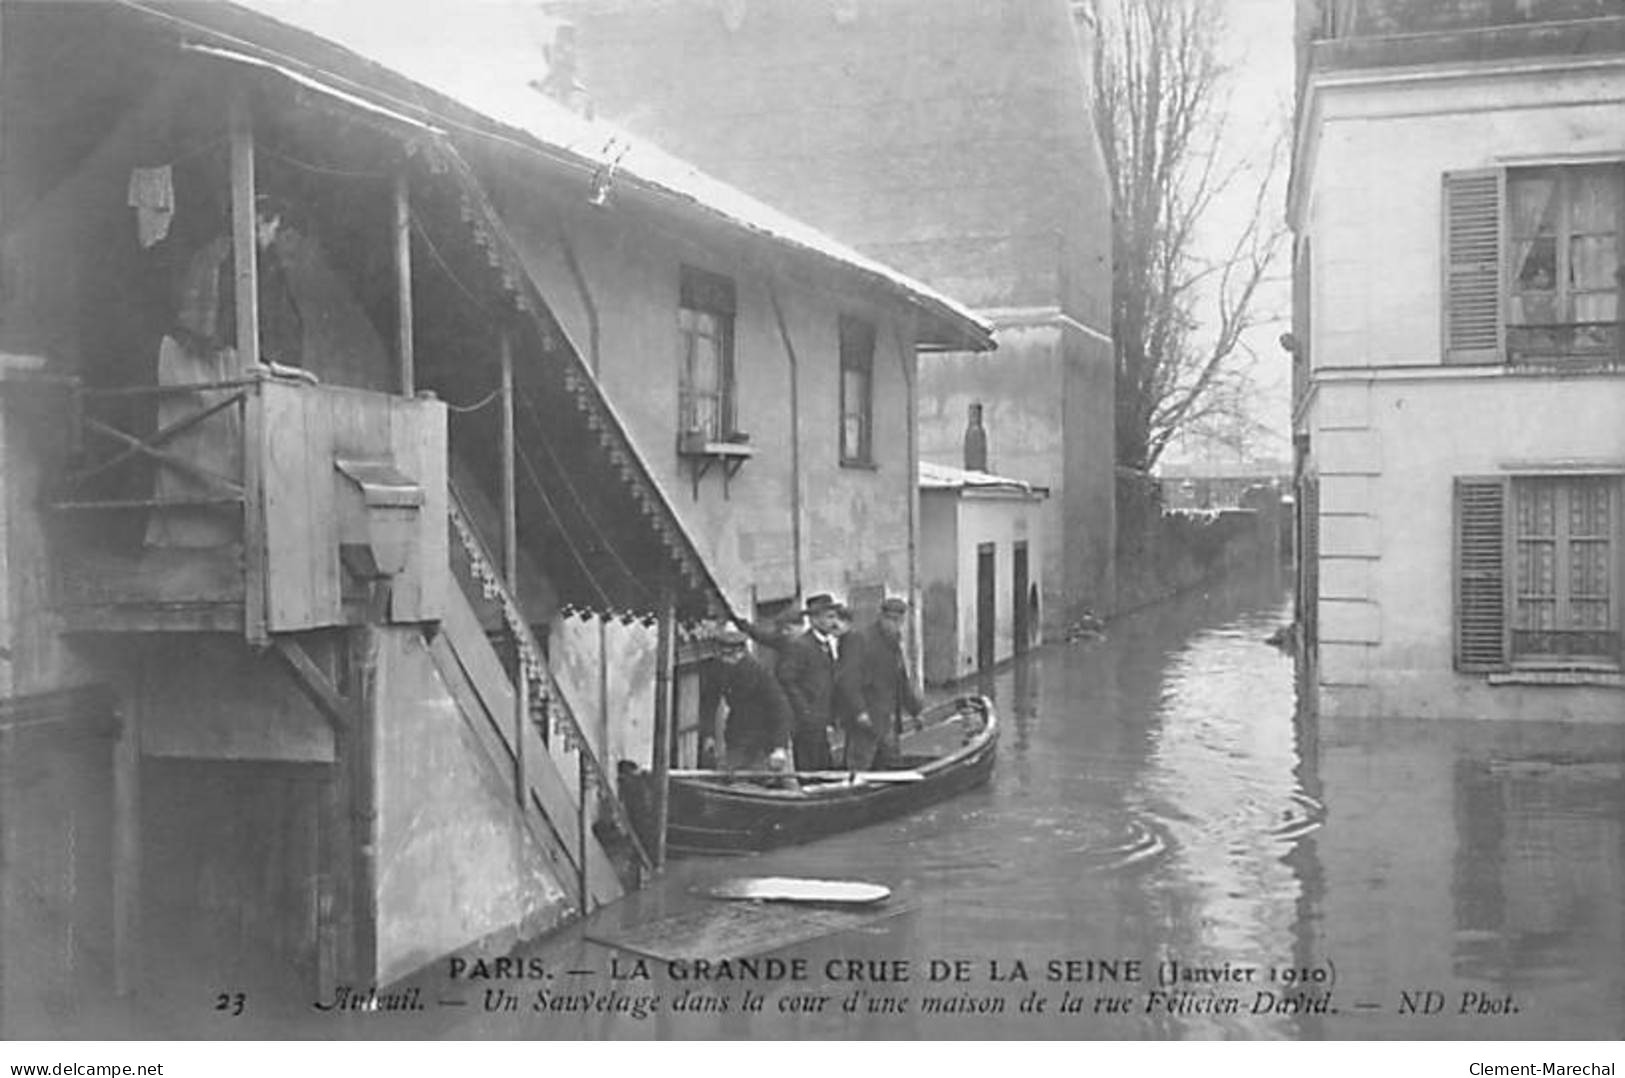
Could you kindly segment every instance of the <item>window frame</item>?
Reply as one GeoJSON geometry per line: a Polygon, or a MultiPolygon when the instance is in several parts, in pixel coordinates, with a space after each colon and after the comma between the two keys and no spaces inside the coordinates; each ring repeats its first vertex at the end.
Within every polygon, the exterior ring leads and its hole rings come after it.
{"type": "Polygon", "coordinates": [[[1507,662],[1512,669],[1620,669],[1625,660],[1622,650],[1625,638],[1621,622],[1621,555],[1625,540],[1620,503],[1625,487],[1619,475],[1567,473],[1540,473],[1512,475],[1508,484],[1507,559],[1507,662]],[[1519,545],[1525,543],[1550,542],[1553,547],[1555,588],[1550,598],[1560,612],[1577,600],[1572,588],[1572,548],[1576,541],[1596,541],[1594,536],[1577,537],[1570,532],[1566,516],[1578,484],[1588,480],[1602,483],[1608,491],[1608,518],[1602,538],[1607,544],[1608,593],[1602,597],[1608,604],[1609,624],[1601,631],[1615,635],[1614,654],[1546,654],[1519,651],[1518,609],[1519,600],[1545,597],[1529,590],[1527,578],[1520,574],[1519,545]],[[1519,529],[1518,512],[1520,488],[1537,484],[1554,484],[1561,493],[1554,516],[1554,531],[1548,536],[1522,533],[1519,529]]]}
{"type": "Polygon", "coordinates": [[[1514,165],[1505,167],[1502,194],[1502,219],[1501,236],[1503,341],[1507,363],[1581,363],[1610,356],[1605,349],[1582,351],[1569,350],[1548,355],[1515,355],[1514,330],[1610,324],[1579,321],[1575,290],[1565,269],[1572,264],[1577,177],[1582,170],[1610,170],[1614,181],[1615,222],[1614,237],[1616,263],[1615,286],[1615,339],[1612,355],[1617,361],[1622,351],[1621,326],[1625,321],[1625,279],[1618,271],[1625,248],[1625,164],[1615,161],[1514,165]],[[1512,321],[1514,301],[1527,291],[1518,287],[1517,244],[1513,216],[1513,185],[1517,180],[1547,176],[1553,181],[1557,219],[1553,236],[1553,301],[1560,312],[1561,320],[1548,323],[1512,321]]]}
{"type": "Polygon", "coordinates": [[[677,316],[678,336],[678,363],[677,428],[680,442],[691,437],[691,432],[698,431],[706,443],[725,443],[740,433],[735,352],[736,288],[731,278],[684,264],[680,270],[680,286],[677,316]],[[715,430],[694,426],[695,405],[700,396],[694,385],[692,359],[696,342],[716,340],[717,389],[703,396],[716,402],[715,430]],[[688,323],[690,313],[715,319],[717,332],[709,336],[688,323]]]}
{"type": "Polygon", "coordinates": [[[869,319],[842,314],[838,323],[839,353],[838,378],[839,404],[837,437],[839,462],[843,467],[876,468],[874,448],[875,353],[879,336],[876,324],[869,319]],[[848,398],[848,373],[862,374],[863,398],[855,413],[848,398]],[[859,443],[855,448],[848,445],[848,419],[855,415],[859,421],[859,443]]]}
{"type": "MultiPolygon", "coordinates": [[[[1530,469],[1496,475],[1458,476],[1455,480],[1452,573],[1455,596],[1453,619],[1455,666],[1459,672],[1481,674],[1564,671],[1618,674],[1625,670],[1625,526],[1625,469],[1609,467],[1594,469],[1530,469]],[[1540,594],[1525,591],[1519,563],[1519,542],[1539,542],[1543,537],[1524,536],[1519,530],[1517,497],[1519,484],[1556,483],[1569,493],[1577,483],[1589,480],[1605,482],[1610,492],[1606,535],[1609,620],[1603,631],[1615,635],[1613,655],[1520,653],[1516,643],[1519,600],[1540,594]],[[1491,611],[1498,615],[1499,644],[1493,657],[1485,651],[1491,611]],[[1498,498],[1499,523],[1484,515],[1484,508],[1498,498]],[[1486,570],[1495,579],[1492,592],[1485,593],[1486,570]],[[1484,555],[1490,554],[1495,564],[1487,567],[1484,555]],[[1495,535],[1493,549],[1486,545],[1489,535],[1495,535]]],[[[1574,600],[1568,584],[1559,579],[1553,597],[1561,609],[1564,596],[1574,600]]],[[[1559,569],[1568,566],[1568,551],[1557,551],[1555,561],[1559,569]]],[[[1557,526],[1551,540],[1561,544],[1567,526],[1557,526]]],[[[1571,492],[1559,500],[1566,505],[1571,492]]]]}
{"type": "MultiPolygon", "coordinates": [[[[1545,172],[1562,177],[1562,222],[1569,221],[1571,176],[1579,169],[1602,168],[1613,170],[1620,194],[1615,235],[1616,261],[1625,267],[1625,157],[1607,156],[1506,161],[1484,168],[1443,171],[1440,225],[1440,306],[1441,362],[1445,365],[1491,365],[1533,368],[1581,368],[1597,365],[1617,366],[1625,364],[1625,274],[1618,274],[1614,349],[1514,355],[1513,332],[1532,324],[1511,321],[1515,287],[1511,182],[1520,176],[1545,172]],[[1481,246],[1493,241],[1493,259],[1487,257],[1481,246]],[[1485,214],[1485,197],[1493,196],[1492,210],[1485,214]]],[[[1558,236],[1558,253],[1567,252],[1571,236],[1565,228],[1558,236]]],[[[1591,324],[1569,322],[1548,324],[1554,326],[1591,324]]]]}

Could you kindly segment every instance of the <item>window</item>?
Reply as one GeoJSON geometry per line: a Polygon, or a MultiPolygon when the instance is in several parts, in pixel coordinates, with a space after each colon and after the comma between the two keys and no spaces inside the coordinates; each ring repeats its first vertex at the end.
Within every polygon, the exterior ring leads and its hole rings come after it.
{"type": "Polygon", "coordinates": [[[682,269],[679,320],[680,339],[679,440],[707,443],[727,442],[736,432],[735,395],[733,352],[734,321],[736,308],[734,284],[730,279],[688,267],[682,269]]]}
{"type": "Polygon", "coordinates": [[[1620,306],[1621,287],[1620,235],[1625,213],[1625,171],[1618,163],[1450,173],[1445,176],[1445,341],[1447,362],[1470,363],[1617,360],[1621,357],[1620,306]]]}
{"type": "Polygon", "coordinates": [[[1619,561],[1621,554],[1621,480],[1615,475],[1459,478],[1456,491],[1457,667],[1466,670],[1497,670],[1510,666],[1618,666],[1621,656],[1619,561]]]}
{"type": "Polygon", "coordinates": [[[873,360],[875,344],[875,328],[871,322],[843,316],[840,320],[841,415],[840,454],[842,464],[868,465],[873,463],[872,435],[873,421],[873,360]]]}

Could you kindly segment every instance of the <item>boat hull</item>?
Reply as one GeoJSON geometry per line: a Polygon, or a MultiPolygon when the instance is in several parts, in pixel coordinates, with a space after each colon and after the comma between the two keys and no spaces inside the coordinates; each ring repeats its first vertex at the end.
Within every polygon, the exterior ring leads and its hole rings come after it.
{"type": "MultiPolygon", "coordinates": [[[[998,724],[990,702],[975,697],[975,706],[983,720],[982,729],[966,735],[961,745],[939,757],[922,759],[910,753],[919,735],[904,738],[905,766],[918,769],[922,776],[918,782],[884,783],[824,784],[797,791],[771,789],[747,783],[731,783],[675,777],[670,780],[667,850],[676,854],[732,854],[756,852],[818,839],[908,814],[987,783],[997,758],[998,724]]],[[[923,732],[941,737],[941,723],[923,732]]]]}

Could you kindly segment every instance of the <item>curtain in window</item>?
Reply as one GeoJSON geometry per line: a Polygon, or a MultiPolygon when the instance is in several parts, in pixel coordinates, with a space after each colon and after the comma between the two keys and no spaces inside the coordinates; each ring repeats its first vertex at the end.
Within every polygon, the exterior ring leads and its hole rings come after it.
{"type": "Polygon", "coordinates": [[[1514,324],[1548,324],[1564,321],[1557,309],[1557,267],[1558,185],[1556,177],[1548,174],[1527,174],[1509,178],[1508,188],[1512,253],[1512,291],[1510,319],[1514,324]]]}

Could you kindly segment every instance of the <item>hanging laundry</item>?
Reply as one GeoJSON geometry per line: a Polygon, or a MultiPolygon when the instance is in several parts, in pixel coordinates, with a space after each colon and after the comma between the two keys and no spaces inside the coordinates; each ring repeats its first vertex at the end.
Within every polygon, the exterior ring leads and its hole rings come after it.
{"type": "Polygon", "coordinates": [[[142,249],[149,248],[167,237],[175,211],[172,166],[166,165],[147,168],[138,167],[132,170],[128,186],[127,203],[137,211],[138,238],[142,249]]]}

